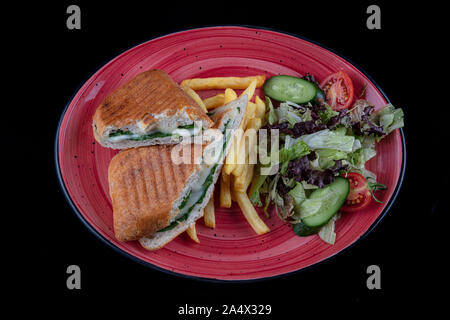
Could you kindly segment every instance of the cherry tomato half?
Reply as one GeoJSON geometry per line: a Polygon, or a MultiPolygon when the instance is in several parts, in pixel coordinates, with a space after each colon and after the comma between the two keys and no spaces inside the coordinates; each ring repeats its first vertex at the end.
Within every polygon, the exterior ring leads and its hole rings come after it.
{"type": "Polygon", "coordinates": [[[349,172],[346,177],[349,181],[350,185],[350,191],[344,204],[339,211],[346,212],[353,212],[358,211],[368,206],[372,199],[367,180],[360,174],[353,172],[349,172]]]}
{"type": "Polygon", "coordinates": [[[320,84],[320,88],[324,91],[327,103],[333,110],[337,110],[346,108],[350,107],[353,101],[354,97],[354,90],[352,80],[344,71],[340,71],[330,75],[320,84]]]}

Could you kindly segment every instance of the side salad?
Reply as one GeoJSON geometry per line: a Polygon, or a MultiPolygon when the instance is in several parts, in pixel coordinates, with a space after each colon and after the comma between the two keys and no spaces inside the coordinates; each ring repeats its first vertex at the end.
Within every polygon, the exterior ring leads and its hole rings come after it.
{"type": "Polygon", "coordinates": [[[341,213],[358,211],[364,208],[372,201],[380,202],[375,196],[375,191],[387,188],[378,182],[376,175],[365,168],[365,163],[376,155],[375,146],[377,142],[404,125],[402,109],[395,108],[390,104],[375,112],[372,104],[364,98],[365,87],[361,93],[355,94],[351,78],[341,70],[318,83],[313,75],[308,74],[302,78],[284,75],[274,76],[267,80],[263,87],[266,97],[265,123],[258,135],[267,134],[268,141],[272,143],[258,145],[260,156],[250,189],[250,199],[255,206],[263,207],[267,216],[269,206],[274,205],[278,216],[284,221],[293,225],[294,232],[300,237],[318,233],[322,240],[333,245],[335,241],[334,225],[341,213]]]}

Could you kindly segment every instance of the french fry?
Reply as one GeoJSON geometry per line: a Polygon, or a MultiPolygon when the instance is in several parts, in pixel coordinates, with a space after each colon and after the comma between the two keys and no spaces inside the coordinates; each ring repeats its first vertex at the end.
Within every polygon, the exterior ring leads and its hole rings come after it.
{"type": "MultiPolygon", "coordinates": [[[[236,145],[236,141],[240,140],[240,135],[243,134],[242,130],[237,130],[235,134],[232,139],[230,149],[226,157],[224,165],[222,171],[229,175],[234,169],[236,161],[235,159],[236,149],[235,151],[236,145]]],[[[237,95],[235,91],[234,90],[230,88],[226,88],[225,90],[224,97],[224,104],[226,104],[236,99],[237,99],[237,95]]]]}
{"type": "Polygon", "coordinates": [[[247,129],[255,129],[253,130],[257,131],[261,128],[262,124],[262,119],[258,117],[255,117],[249,120],[247,125],[247,129]]]}
{"type": "Polygon", "coordinates": [[[247,94],[248,100],[249,101],[251,100],[254,94],[257,83],[257,80],[255,79],[253,80],[252,80],[246,89],[242,92],[240,96],[244,96],[242,95],[247,94]]]}
{"type": "Polygon", "coordinates": [[[258,235],[264,234],[270,230],[266,224],[262,221],[254,207],[248,197],[246,193],[237,192],[233,189],[234,196],[245,217],[251,226],[258,235]]]}
{"type": "Polygon", "coordinates": [[[240,141],[244,132],[241,128],[238,128],[235,133],[233,137],[232,143],[230,147],[230,149],[226,157],[225,162],[223,166],[223,170],[226,174],[230,175],[236,166],[236,157],[238,152],[239,144],[240,141]]]}
{"type": "Polygon", "coordinates": [[[192,89],[188,87],[183,86],[183,88],[188,95],[195,101],[196,101],[199,106],[201,106],[204,111],[207,112],[207,109],[203,101],[197,93],[192,89]]]}
{"type": "Polygon", "coordinates": [[[247,129],[242,137],[240,142],[239,151],[236,158],[236,165],[232,173],[236,176],[240,176],[243,171],[244,164],[251,163],[256,161],[256,154],[251,154],[252,162],[249,162],[249,154],[256,151],[255,146],[256,148],[257,138],[256,131],[253,129],[247,129]]]}
{"type": "Polygon", "coordinates": [[[257,143],[258,136],[257,133],[257,129],[251,128],[247,128],[249,138],[248,141],[248,147],[246,150],[246,163],[252,164],[256,164],[257,162],[257,154],[258,150],[257,143]]]}
{"type": "Polygon", "coordinates": [[[241,175],[236,177],[235,176],[233,188],[237,192],[241,192],[245,193],[247,191],[248,187],[250,184],[253,177],[254,168],[255,164],[245,164],[241,166],[244,168],[244,169],[241,175]]]}
{"type": "Polygon", "coordinates": [[[232,153],[233,148],[230,148],[229,152],[227,156],[226,163],[224,163],[223,168],[223,172],[228,175],[230,175],[233,171],[236,166],[236,164],[234,158],[234,151],[232,156],[229,155],[232,153]],[[228,160],[229,159],[231,160],[228,160]]]}
{"type": "MultiPolygon", "coordinates": [[[[226,173],[234,171],[239,164],[243,164],[245,161],[245,155],[241,151],[245,150],[245,146],[242,146],[241,144],[243,140],[242,138],[243,136],[244,130],[247,126],[249,120],[253,117],[256,105],[252,102],[248,102],[243,118],[237,131],[235,135],[235,139],[233,140],[233,144],[229,153],[226,160],[227,160],[226,164],[229,163],[231,164],[226,168],[226,173]]],[[[236,173],[235,175],[240,175],[236,173]]]]}
{"type": "Polygon", "coordinates": [[[231,192],[231,200],[234,202],[236,202],[236,199],[233,192],[231,192]]]}
{"type": "Polygon", "coordinates": [[[231,88],[234,89],[244,89],[248,87],[252,81],[256,81],[256,87],[260,87],[264,84],[266,76],[264,75],[255,75],[257,76],[241,77],[220,77],[200,78],[184,79],[180,85],[188,87],[194,90],[221,89],[231,88]]]}
{"type": "MultiPolygon", "coordinates": [[[[234,136],[233,140],[224,165],[224,169],[227,174],[229,174],[233,171],[236,166],[237,160],[236,156],[237,156],[240,146],[240,141],[242,137],[244,131],[247,125],[248,120],[254,116],[255,109],[256,107],[255,103],[249,101],[239,127],[242,130],[237,130],[234,136]]],[[[234,90],[227,88],[225,91],[225,103],[229,103],[229,99],[235,98],[235,94],[234,90]]],[[[253,95],[252,90],[254,93],[254,87],[257,81],[252,81],[252,82],[243,93],[246,91],[253,95]]]]}
{"type": "Polygon", "coordinates": [[[234,90],[230,88],[226,88],[224,94],[224,104],[226,104],[236,99],[237,99],[237,95],[235,91],[234,90]]]}
{"type": "Polygon", "coordinates": [[[203,102],[206,107],[208,110],[216,108],[223,105],[225,100],[225,95],[222,93],[221,93],[214,96],[204,99],[203,102]]]}
{"type": "MultiPolygon", "coordinates": [[[[238,161],[237,156],[239,153],[241,140],[245,129],[249,120],[249,119],[253,117],[256,105],[250,101],[247,105],[243,118],[238,129],[235,134],[233,138],[232,144],[229,151],[224,165],[224,169],[227,174],[231,174],[231,173],[235,168],[238,161]]],[[[243,161],[240,162],[243,163],[243,161]]]]}
{"type": "Polygon", "coordinates": [[[188,235],[194,242],[199,243],[200,243],[200,239],[199,241],[196,231],[195,223],[194,222],[187,230],[186,228],[186,232],[188,235]]]}
{"type": "Polygon", "coordinates": [[[205,226],[215,229],[215,216],[214,201],[214,197],[212,196],[207,204],[204,209],[204,220],[205,226]]]}
{"type": "Polygon", "coordinates": [[[231,200],[234,202],[236,202],[236,198],[235,198],[233,190],[234,186],[234,181],[236,177],[234,175],[230,175],[230,188],[231,200]]]}
{"type": "Polygon", "coordinates": [[[221,174],[220,185],[220,207],[226,208],[230,208],[232,203],[231,202],[230,178],[230,175],[227,175],[223,170],[221,174]]]}
{"type": "Polygon", "coordinates": [[[241,122],[240,127],[241,128],[244,130],[247,128],[248,122],[250,119],[254,118],[256,106],[256,104],[252,102],[248,102],[247,105],[245,112],[245,113],[241,122]]]}
{"type": "Polygon", "coordinates": [[[259,96],[256,96],[255,99],[256,108],[255,113],[255,117],[257,118],[264,119],[266,108],[265,104],[259,96]]]}
{"type": "Polygon", "coordinates": [[[246,140],[249,141],[246,138],[246,134],[244,133],[243,137],[242,137],[239,145],[237,154],[235,160],[236,158],[236,163],[234,168],[232,172],[233,175],[237,177],[241,175],[243,171],[246,161],[246,153],[245,149],[249,150],[246,147],[246,140]]]}

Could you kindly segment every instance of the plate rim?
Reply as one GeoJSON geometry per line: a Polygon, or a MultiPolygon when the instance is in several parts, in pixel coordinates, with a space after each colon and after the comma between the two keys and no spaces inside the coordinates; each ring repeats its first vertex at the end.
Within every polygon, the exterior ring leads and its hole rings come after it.
{"type": "Polygon", "coordinates": [[[173,32],[160,34],[141,42],[126,48],[100,66],[83,81],[81,83],[69,99],[62,112],[58,123],[54,143],[54,160],[55,168],[59,184],[63,192],[64,197],[69,204],[72,210],[82,223],[96,238],[121,255],[144,266],[170,275],[187,279],[192,279],[204,282],[221,283],[247,283],[267,281],[291,276],[318,266],[330,261],[336,255],[346,251],[354,246],[374,230],[387,214],[395,201],[399,193],[402,186],[406,169],[406,143],[403,128],[399,128],[402,148],[402,160],[400,174],[398,181],[390,199],[383,210],[376,219],[370,226],[361,236],[341,250],[317,262],[303,268],[284,273],[270,276],[246,279],[223,279],[203,277],[177,272],[163,268],[141,259],[133,255],[118,247],[107,239],[89,224],[75,205],[67,190],[64,180],[63,181],[59,160],[59,140],[61,125],[65,116],[69,106],[78,93],[91,77],[108,64],[124,53],[135,47],[156,39],[181,33],[191,31],[215,28],[228,28],[233,27],[263,30],[291,36],[313,44],[334,54],[343,59],[350,64],[369,79],[389,105],[390,100],[378,84],[365,70],[344,55],[318,42],[294,33],[267,27],[243,24],[221,24],[219,25],[205,25],[192,28],[180,29],[173,32]]]}

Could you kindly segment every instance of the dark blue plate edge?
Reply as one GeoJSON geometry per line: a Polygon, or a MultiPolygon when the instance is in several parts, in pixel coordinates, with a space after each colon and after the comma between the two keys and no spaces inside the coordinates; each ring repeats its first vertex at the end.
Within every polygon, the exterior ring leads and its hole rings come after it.
{"type": "MultiPolygon", "coordinates": [[[[93,75],[110,60],[99,68],[88,78],[81,84],[69,100],[62,113],[59,121],[57,127],[54,145],[54,154],[55,168],[58,180],[64,195],[67,201],[75,214],[94,236],[113,250],[134,261],[149,268],[171,275],[187,279],[193,279],[205,282],[222,283],[246,283],[259,282],[287,277],[310,269],[331,260],[334,256],[351,248],[368,235],[383,219],[396,199],[403,183],[406,167],[406,144],[403,129],[399,129],[402,142],[402,166],[399,180],[393,193],[385,208],[366,232],[352,243],[343,249],[328,257],[311,265],[298,270],[274,276],[251,279],[223,280],[223,279],[206,278],[183,274],[162,268],[142,260],[134,256],[119,248],[110,242],[93,228],[84,218],[74,204],[68,193],[61,174],[58,156],[58,141],[61,124],[68,108],[72,100],[85,83],[93,75]]],[[[258,26],[233,24],[231,25],[208,25],[176,31],[171,33],[158,35],[138,44],[131,46],[119,53],[116,57],[140,44],[156,39],[160,37],[187,31],[199,29],[221,27],[245,27],[253,29],[258,29],[281,33],[312,43],[335,54],[348,62],[366,76],[383,96],[388,103],[390,103],[389,99],[381,88],[365,70],[343,55],[317,42],[296,34],[271,28],[258,26]]]]}

